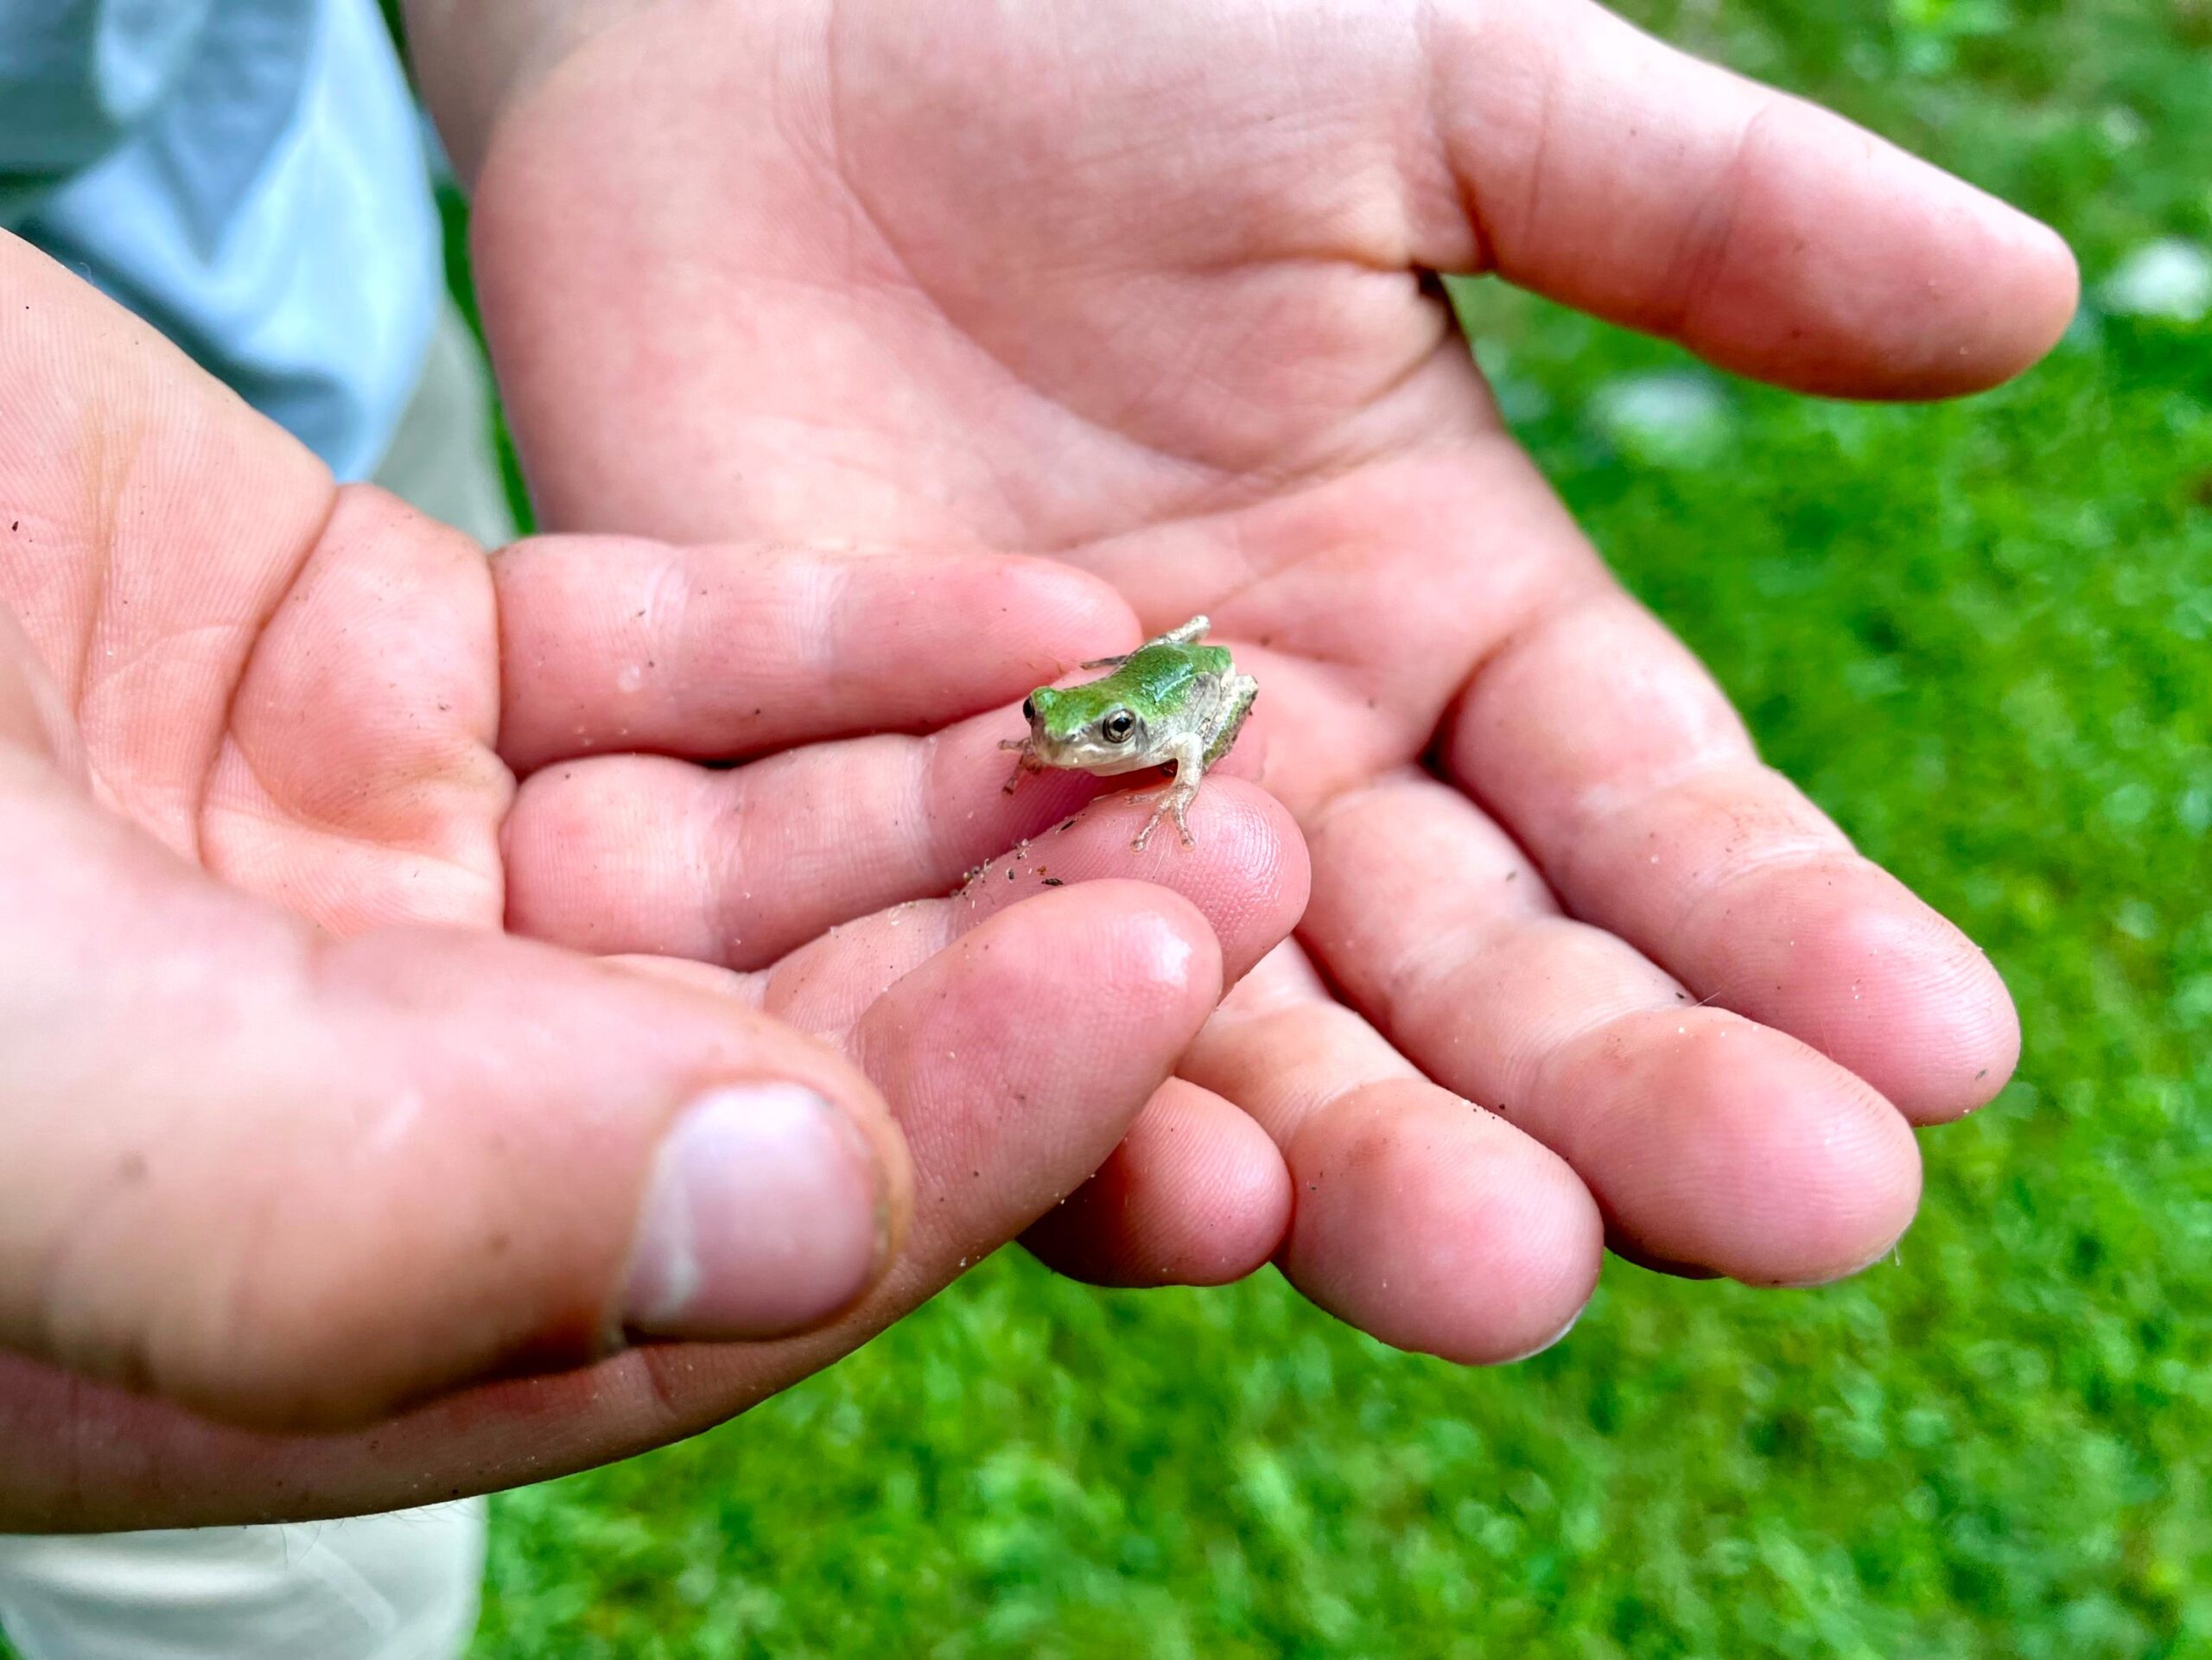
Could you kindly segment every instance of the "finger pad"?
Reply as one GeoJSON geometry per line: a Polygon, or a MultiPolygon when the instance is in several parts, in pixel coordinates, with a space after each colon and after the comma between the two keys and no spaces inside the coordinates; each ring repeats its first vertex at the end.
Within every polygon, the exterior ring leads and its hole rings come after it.
{"type": "Polygon", "coordinates": [[[1312,875],[1305,843],[1286,809],[1259,787],[1234,779],[1208,779],[1190,811],[1195,847],[1184,847],[1168,824],[1141,853],[1129,846],[1150,807],[1119,792],[1100,798],[1081,813],[982,868],[961,895],[966,904],[994,910],[1033,895],[1041,887],[1065,887],[1097,880],[1130,878],[1171,889],[1203,912],[1221,944],[1224,971],[1232,983],[1288,934],[1306,909],[1312,875]]]}
{"type": "Polygon", "coordinates": [[[918,1167],[957,1184],[971,1168],[995,1168],[1021,1194],[1040,1193],[1021,1224],[1067,1193],[1105,1160],[1144,1101],[1158,1088],[1220,994],[1219,953],[1202,917],[1176,896],[1134,883],[1100,883],[1042,895],[976,926],[892,986],[858,1022],[852,1042],[868,1072],[897,1105],[918,1167]]]}
{"type": "Polygon", "coordinates": [[[1793,1034],[1865,1079],[1915,1123],[1948,1121],[1984,1104],[2002,1088],[2018,1061],[2021,1039],[2015,1008],[1995,967],[1962,933],[1877,867],[1854,860],[1808,872],[1781,868],[1748,876],[1727,895],[1728,908],[1739,923],[1712,942],[1717,960],[1691,975],[1694,985],[1712,988],[1726,1007],[1793,1034]]]}
{"type": "Polygon", "coordinates": [[[699,828],[717,822],[717,776],[665,758],[624,756],[566,763],[537,773],[521,785],[505,828],[507,925],[512,931],[568,947],[597,953],[643,952],[721,963],[730,944],[715,913],[712,856],[699,828]]]}
{"type": "Polygon", "coordinates": [[[1104,1286],[1221,1285],[1242,1279],[1266,1263],[1281,1242],[1291,1214],[1291,1180],[1280,1152],[1255,1122],[1221,1097],[1179,1079],[1171,1079],[1149,1103],[1098,1173],[1024,1235],[1027,1246],[1057,1272],[1104,1286]]]}
{"type": "Polygon", "coordinates": [[[1290,1146],[1296,1211],[1284,1269],[1316,1303],[1394,1345],[1467,1364],[1502,1363],[1547,1346],[1562,1333],[1596,1286],[1604,1237],[1598,1209],[1566,1162],[1494,1116],[1422,1080],[1402,1079],[1368,1086],[1308,1121],[1290,1146]]]}
{"type": "Polygon", "coordinates": [[[1878,1257],[1908,1227],[1919,1200],[1918,1147],[1900,1114],[1858,1079],[1787,1036],[1718,1010],[1686,1008],[1612,1021],[1563,1058],[1560,1086],[1585,1102],[1561,1149],[1592,1186],[1609,1217],[1651,1258],[1707,1267],[1751,1284],[1812,1283],[1836,1277],[1878,1257]]]}

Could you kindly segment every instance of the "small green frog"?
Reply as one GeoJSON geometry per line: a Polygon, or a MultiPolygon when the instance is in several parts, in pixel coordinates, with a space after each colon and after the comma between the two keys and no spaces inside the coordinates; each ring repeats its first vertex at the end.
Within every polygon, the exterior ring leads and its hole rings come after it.
{"type": "Polygon", "coordinates": [[[1185,817],[1205,770],[1228,754],[1256,698],[1257,680],[1236,671],[1228,648],[1198,644],[1211,627],[1203,614],[1141,645],[1135,652],[1078,665],[1114,670],[1102,678],[1064,690],[1038,687],[1021,706],[1031,729],[1025,740],[1002,741],[1000,747],[1021,753],[1005,789],[1012,793],[1025,773],[1052,767],[1113,776],[1171,764],[1176,768],[1173,785],[1136,800],[1162,798],[1132,843],[1141,851],[1160,821],[1172,812],[1185,846],[1196,846],[1185,817]]]}

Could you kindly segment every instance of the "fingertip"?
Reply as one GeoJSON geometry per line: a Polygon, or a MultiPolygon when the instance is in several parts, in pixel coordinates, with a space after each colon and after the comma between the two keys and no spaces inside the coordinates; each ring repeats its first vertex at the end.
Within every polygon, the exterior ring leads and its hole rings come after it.
{"type": "Polygon", "coordinates": [[[2082,289],[2078,264],[2070,247],[2055,229],[1973,186],[1946,177],[1958,193],[1973,197],[1973,231],[1958,235],[1946,268],[1923,278],[1929,317],[1948,325],[1948,334],[1931,331],[1920,351],[1901,351],[1892,364],[1874,366],[1871,391],[1874,396],[1920,399],[1969,395],[1999,386],[2032,368],[2057,344],[2075,315],[2082,289]]]}
{"type": "Polygon", "coordinates": [[[982,868],[963,894],[970,906],[995,910],[1045,888],[1064,894],[1122,882],[1174,895],[1202,914],[1218,948],[1226,983],[1233,983],[1291,932],[1305,911],[1312,882],[1306,843],[1287,809],[1261,788],[1238,779],[1207,778],[1189,812],[1195,846],[1185,847],[1170,825],[1155,833],[1142,852],[1130,845],[1154,805],[1121,791],[1098,797],[1072,817],[982,868]]]}
{"type": "Polygon", "coordinates": [[[1567,1059],[1558,1084],[1593,1102],[1567,1154],[1591,1185],[1609,1218],[1647,1260],[1700,1265],[1752,1285],[1797,1285],[1828,1281],[1880,1257],[1907,1229],[1917,1208],[1923,1179],[1917,1142],[1901,1114],[1861,1080],[1790,1037],[1723,1010],[1658,1010],[1610,1021],[1567,1059]]]}
{"type": "MultiPolygon", "coordinates": [[[[1215,779],[1217,819],[1225,833],[1227,855],[1207,906],[1224,947],[1225,984],[1233,984],[1295,929],[1311,900],[1312,866],[1306,843],[1289,810],[1265,789],[1240,779],[1215,779]]],[[[1204,823],[1194,810],[1193,828],[1203,832],[1204,823]]],[[[1166,850],[1169,858],[1187,851],[1179,845],[1166,850]]]]}
{"type": "Polygon", "coordinates": [[[1104,1166],[1023,1236],[1028,1248],[1057,1273],[1102,1286],[1220,1285],[1241,1280],[1268,1262],[1283,1238],[1291,1212],[1291,1180],[1280,1151],[1252,1119],[1219,1096],[1179,1078],[1170,1078],[1153,1097],[1104,1166]]]}
{"type": "MultiPolygon", "coordinates": [[[[1872,1017],[1880,1035],[1859,1056],[1834,1055],[1891,1101],[1912,1124],[1954,1122],[1992,1101],[2010,1079],[2020,1058],[2022,1033],[2016,1006],[1999,972],[1984,952],[1946,919],[1913,900],[1909,907],[1871,908],[1841,922],[1835,947],[1848,964],[1899,965],[1885,978],[1872,1017]]],[[[1902,886],[1878,872],[1909,900],[1902,886]]],[[[1828,976],[1834,984],[1843,979],[1840,970],[1828,976]]],[[[1863,972],[1852,983],[1865,984],[1863,972]]]]}
{"type": "Polygon", "coordinates": [[[2044,357],[2063,333],[2078,302],[2079,275],[2072,252],[2056,231],[1999,199],[1826,111],[1793,99],[1747,144],[1734,236],[1707,289],[1683,318],[1689,344],[1721,366],[1818,394],[1876,398],[1940,398],[1984,391],[2017,376],[2044,357]]]}
{"type": "Polygon", "coordinates": [[[916,1162],[916,1239],[901,1272],[944,1275],[1030,1227],[1104,1163],[1172,1071],[1220,996],[1220,951],[1203,914],[1179,895],[1139,881],[1099,881],[1039,893],[981,921],[897,979],[861,1014],[845,1046],[893,1102],[916,1162]]]}
{"type": "Polygon", "coordinates": [[[1080,906],[1086,914],[1081,925],[1090,930],[1116,983],[1132,989],[1149,988],[1162,999],[1196,994],[1209,1009],[1217,1001],[1224,983],[1223,951],[1211,922],[1199,906],[1174,890],[1140,881],[1109,880],[1039,896],[1030,903],[1073,910],[1080,906]]]}
{"type": "Polygon", "coordinates": [[[2008,261],[2018,289],[2014,313],[2013,356],[1985,384],[1996,385],[2039,362],[2059,342],[2078,312],[2082,289],[2079,258],[2057,228],[1999,201],[2010,238],[2018,245],[2018,257],[2008,261]]]}
{"type": "Polygon", "coordinates": [[[1221,945],[1205,911],[1174,890],[1140,881],[1106,878],[1021,892],[1014,884],[981,882],[988,913],[968,920],[948,946],[895,983],[864,1015],[861,1027],[908,1048],[917,997],[942,997],[948,1014],[957,1008],[995,1031],[1019,1017],[1030,1047],[1050,1053],[1054,1066],[1064,1069],[1088,1053],[1120,1070],[1158,1052],[1162,1078],[1219,999],[1223,983],[1221,945]]]}
{"type": "Polygon", "coordinates": [[[1712,983],[1736,1012],[1794,1034],[1866,1082],[1914,1124],[1953,1121],[1993,1099],[2017,1065],[2022,1037],[2016,1008],[1995,965],[1965,934],[1881,868],[1853,856],[1811,868],[1782,864],[1745,879],[1727,898],[1735,915],[1767,920],[1728,931],[1726,961],[1707,967],[1694,983],[1712,983]]]}
{"type": "Polygon", "coordinates": [[[1035,555],[993,555],[991,577],[1016,599],[1038,642],[1033,650],[1039,684],[1052,684],[1080,663],[1126,651],[1143,639],[1141,624],[1133,608],[1109,582],[1062,561],[1035,555]]]}
{"type": "Polygon", "coordinates": [[[1422,1079],[1392,1078],[1351,1092],[1304,1123],[1287,1150],[1296,1210],[1281,1261],[1287,1275],[1317,1304],[1395,1346],[1465,1364],[1503,1364],[1541,1351],[1566,1335],[1594,1288],[1603,1258],[1604,1227],[1596,1203],[1565,1161],[1496,1116],[1422,1079]]]}

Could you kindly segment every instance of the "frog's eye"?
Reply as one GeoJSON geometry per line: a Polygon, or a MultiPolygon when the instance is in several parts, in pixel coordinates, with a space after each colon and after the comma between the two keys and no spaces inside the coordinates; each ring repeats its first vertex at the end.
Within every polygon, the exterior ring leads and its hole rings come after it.
{"type": "Polygon", "coordinates": [[[1027,721],[1033,723],[1036,718],[1036,714],[1033,697],[1025,699],[1020,709],[1021,716],[1027,721]]]}
{"type": "Polygon", "coordinates": [[[1136,722],[1134,713],[1125,709],[1117,709],[1109,713],[1101,722],[1099,728],[1100,735],[1105,741],[1116,744],[1127,741],[1135,731],[1136,722]]]}

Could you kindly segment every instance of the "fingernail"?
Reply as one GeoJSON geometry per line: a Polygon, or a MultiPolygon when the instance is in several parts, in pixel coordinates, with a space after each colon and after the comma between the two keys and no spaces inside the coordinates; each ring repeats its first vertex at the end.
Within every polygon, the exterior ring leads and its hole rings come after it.
{"type": "Polygon", "coordinates": [[[1497,1364],[1510,1364],[1529,1359],[1562,1343],[1578,1325],[1585,1307],[1578,1307],[1574,1313],[1557,1332],[1529,1348],[1505,1358],[1497,1364]]]}
{"type": "Polygon", "coordinates": [[[876,1277],[887,1244],[885,1182],[874,1149],[852,1120],[821,1096],[794,1084],[773,1082],[717,1089],[694,1102],[679,1119],[656,1158],[625,1292],[623,1325],[636,1334],[700,1340],[742,1340],[787,1334],[823,1320],[857,1297],[876,1277]]]}

